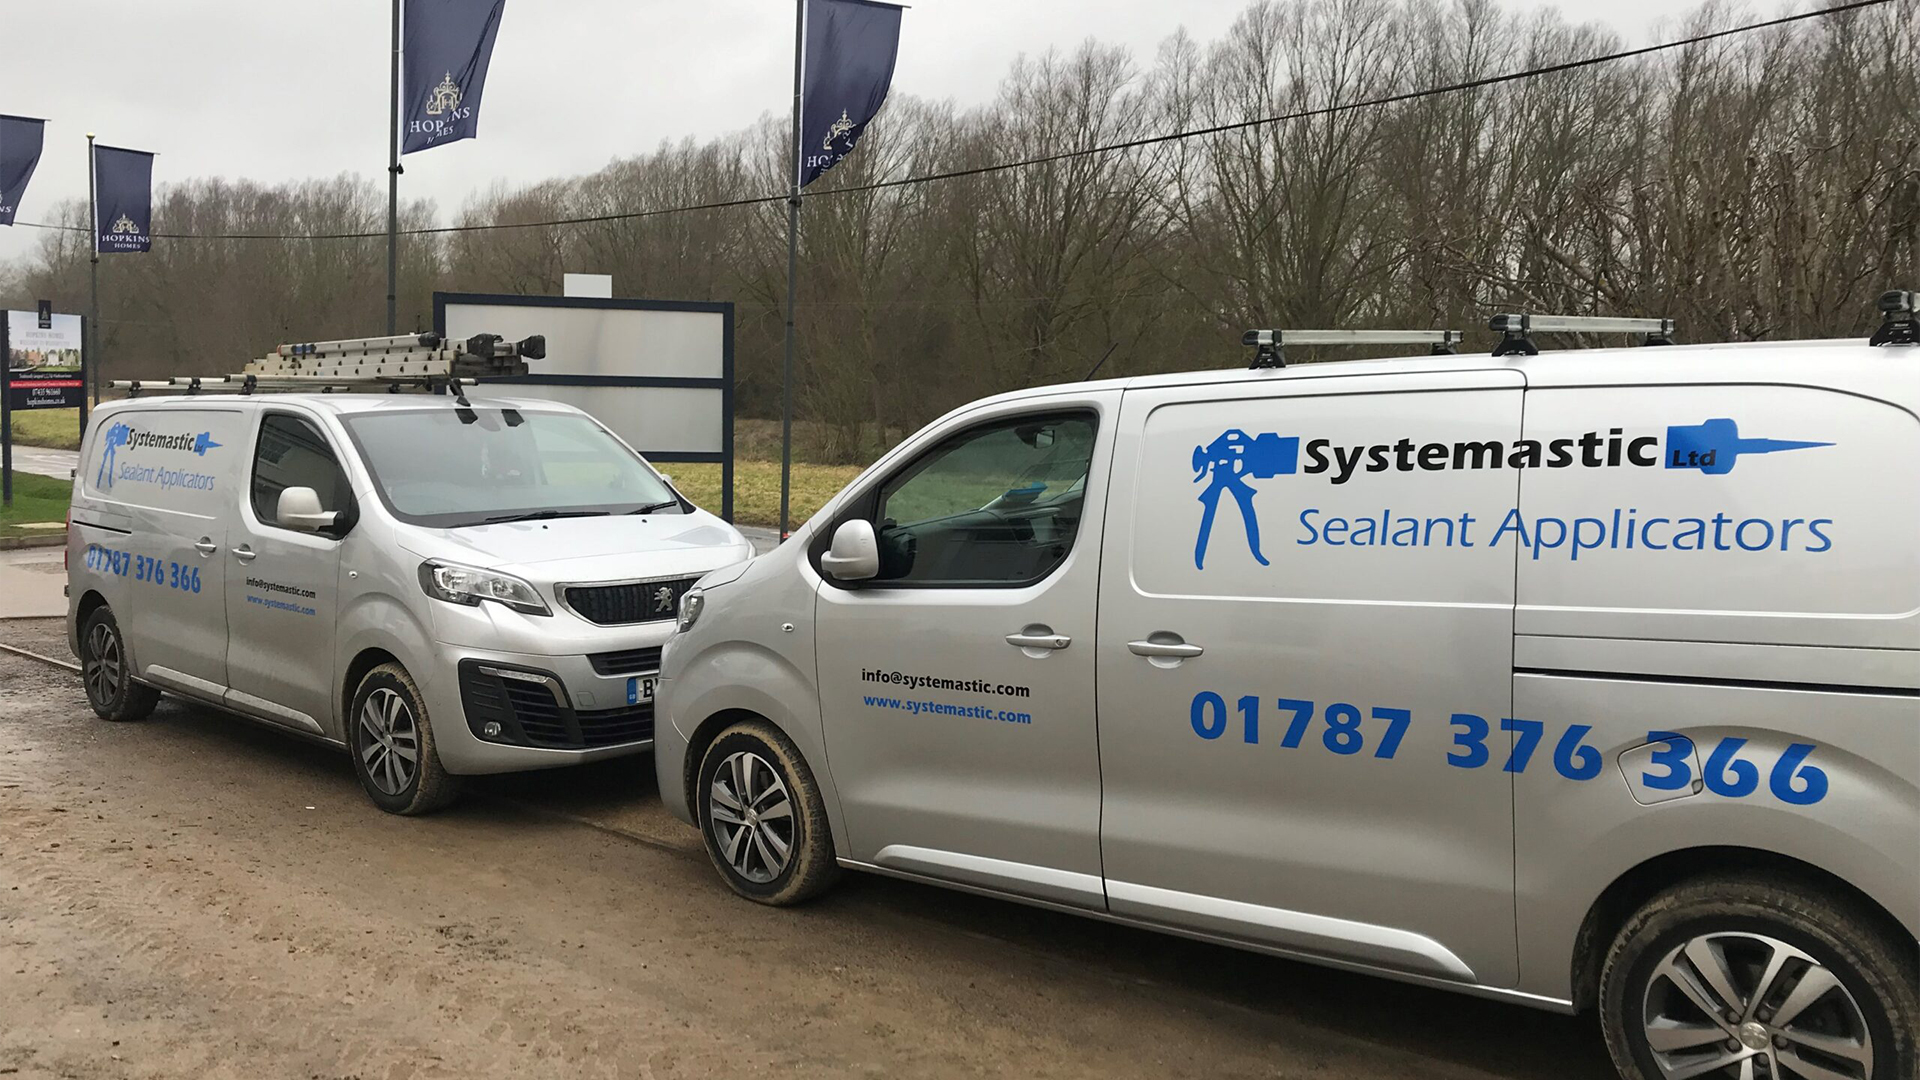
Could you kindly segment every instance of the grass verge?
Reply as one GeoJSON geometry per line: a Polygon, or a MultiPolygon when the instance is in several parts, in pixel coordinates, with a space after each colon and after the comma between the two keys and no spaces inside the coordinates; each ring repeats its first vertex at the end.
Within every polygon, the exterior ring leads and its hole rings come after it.
{"type": "Polygon", "coordinates": [[[48,409],[44,410],[19,410],[11,413],[13,439],[16,444],[76,451],[79,447],[78,409],[48,409]]]}
{"type": "Polygon", "coordinates": [[[21,528],[30,523],[62,522],[67,512],[71,489],[71,482],[17,471],[13,475],[13,504],[9,507],[0,507],[0,536],[37,535],[45,534],[48,530],[21,528]]]}
{"type": "MultiPolygon", "coordinates": [[[[778,527],[781,467],[779,460],[737,459],[735,467],[735,520],[738,524],[778,527]]],[[[791,487],[791,520],[795,526],[802,523],[863,470],[858,466],[832,466],[794,462],[791,487]]],[[[714,464],[662,463],[659,469],[671,476],[676,487],[701,507],[717,514],[721,509],[721,465],[714,464]]]]}

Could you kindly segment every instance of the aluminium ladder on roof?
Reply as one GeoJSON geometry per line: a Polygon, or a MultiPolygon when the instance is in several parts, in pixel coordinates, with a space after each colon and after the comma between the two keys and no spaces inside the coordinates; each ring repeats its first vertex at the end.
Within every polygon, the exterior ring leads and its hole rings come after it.
{"type": "Polygon", "coordinates": [[[383,389],[390,392],[413,389],[435,392],[451,391],[464,400],[460,384],[478,379],[523,376],[529,373],[527,361],[545,358],[545,338],[536,335],[515,343],[487,333],[462,340],[445,340],[433,333],[279,345],[271,355],[249,362],[241,373],[221,376],[179,376],[150,380],[115,380],[110,384],[134,397],[144,392],[177,392],[189,394],[222,390],[248,394],[258,391],[330,392],[383,389]]]}

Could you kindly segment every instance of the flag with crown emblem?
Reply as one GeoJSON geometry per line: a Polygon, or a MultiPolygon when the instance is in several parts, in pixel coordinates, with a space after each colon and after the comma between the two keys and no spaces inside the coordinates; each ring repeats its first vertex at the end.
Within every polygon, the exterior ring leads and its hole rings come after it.
{"type": "Polygon", "coordinates": [[[406,0],[404,9],[403,106],[405,113],[401,153],[410,153],[476,136],[483,88],[506,0],[406,0]]]}
{"type": "Polygon", "coordinates": [[[804,188],[852,151],[887,96],[897,57],[902,7],[868,0],[807,0],[803,70],[802,120],[798,184],[804,188]]]}
{"type": "Polygon", "coordinates": [[[153,157],[151,153],[99,145],[95,147],[97,250],[102,253],[149,252],[151,245],[151,181],[153,157]]]}
{"type": "Polygon", "coordinates": [[[45,121],[0,114],[0,225],[13,226],[19,200],[36,169],[42,150],[45,121]]]}

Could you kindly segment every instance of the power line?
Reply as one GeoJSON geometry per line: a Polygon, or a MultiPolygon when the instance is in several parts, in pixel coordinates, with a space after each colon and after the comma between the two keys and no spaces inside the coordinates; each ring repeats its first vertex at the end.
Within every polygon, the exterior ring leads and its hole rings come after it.
{"type": "MultiPolygon", "coordinates": [[[[1801,22],[1880,6],[1894,0],[1851,0],[1845,3],[1638,48],[1374,98],[1202,128],[1152,136],[1008,162],[817,191],[808,197],[844,195],[978,176],[1278,124],[1398,104],[1593,67],[1801,22]]],[[[686,213],[776,204],[789,198],[781,194],[644,210],[526,222],[444,226],[399,230],[399,236],[419,236],[599,224],[686,213]]],[[[201,234],[153,232],[155,238],[182,240],[340,240],[385,238],[386,230],[364,232],[285,234],[259,233],[201,234]]],[[[53,231],[88,232],[84,227],[18,222],[25,226],[53,231]]]]}

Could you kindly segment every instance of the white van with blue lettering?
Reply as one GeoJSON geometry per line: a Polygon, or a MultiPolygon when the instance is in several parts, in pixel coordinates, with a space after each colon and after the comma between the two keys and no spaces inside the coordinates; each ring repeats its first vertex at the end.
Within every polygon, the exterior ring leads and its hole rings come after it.
{"type": "MultiPolygon", "coordinates": [[[[162,690],[347,749],[368,796],[392,813],[425,813],[454,797],[460,776],[557,767],[646,751],[653,743],[656,672],[680,596],[700,575],[753,554],[740,532],[683,497],[637,453],[582,410],[551,402],[452,395],[377,393],[273,393],[251,376],[244,393],[141,396],[104,405],[94,414],[73,486],[69,540],[69,629],[94,711],[112,721],[146,717],[162,690]]],[[[437,339],[405,336],[332,349],[345,368],[407,365],[411,372],[444,352],[437,339]]],[[[280,379],[283,390],[314,375],[280,379]]],[[[462,347],[492,349],[478,337],[462,347]]]]}
{"type": "Polygon", "coordinates": [[[773,555],[706,577],[687,597],[664,661],[657,775],[668,808],[701,828],[721,878],[743,896],[773,904],[804,900],[844,868],[889,874],[1547,1009],[1598,1011],[1618,1071],[1631,1080],[1907,1080],[1915,1075],[1920,1003],[1920,375],[1911,294],[1893,294],[1876,340],[1535,352],[1531,335],[1560,330],[1671,332],[1658,321],[1503,318],[1497,354],[1284,366],[1283,350],[1306,344],[1428,341],[1449,348],[1458,335],[1262,332],[1256,367],[1039,388],[965,405],[912,437],[863,474],[773,555]]]}

